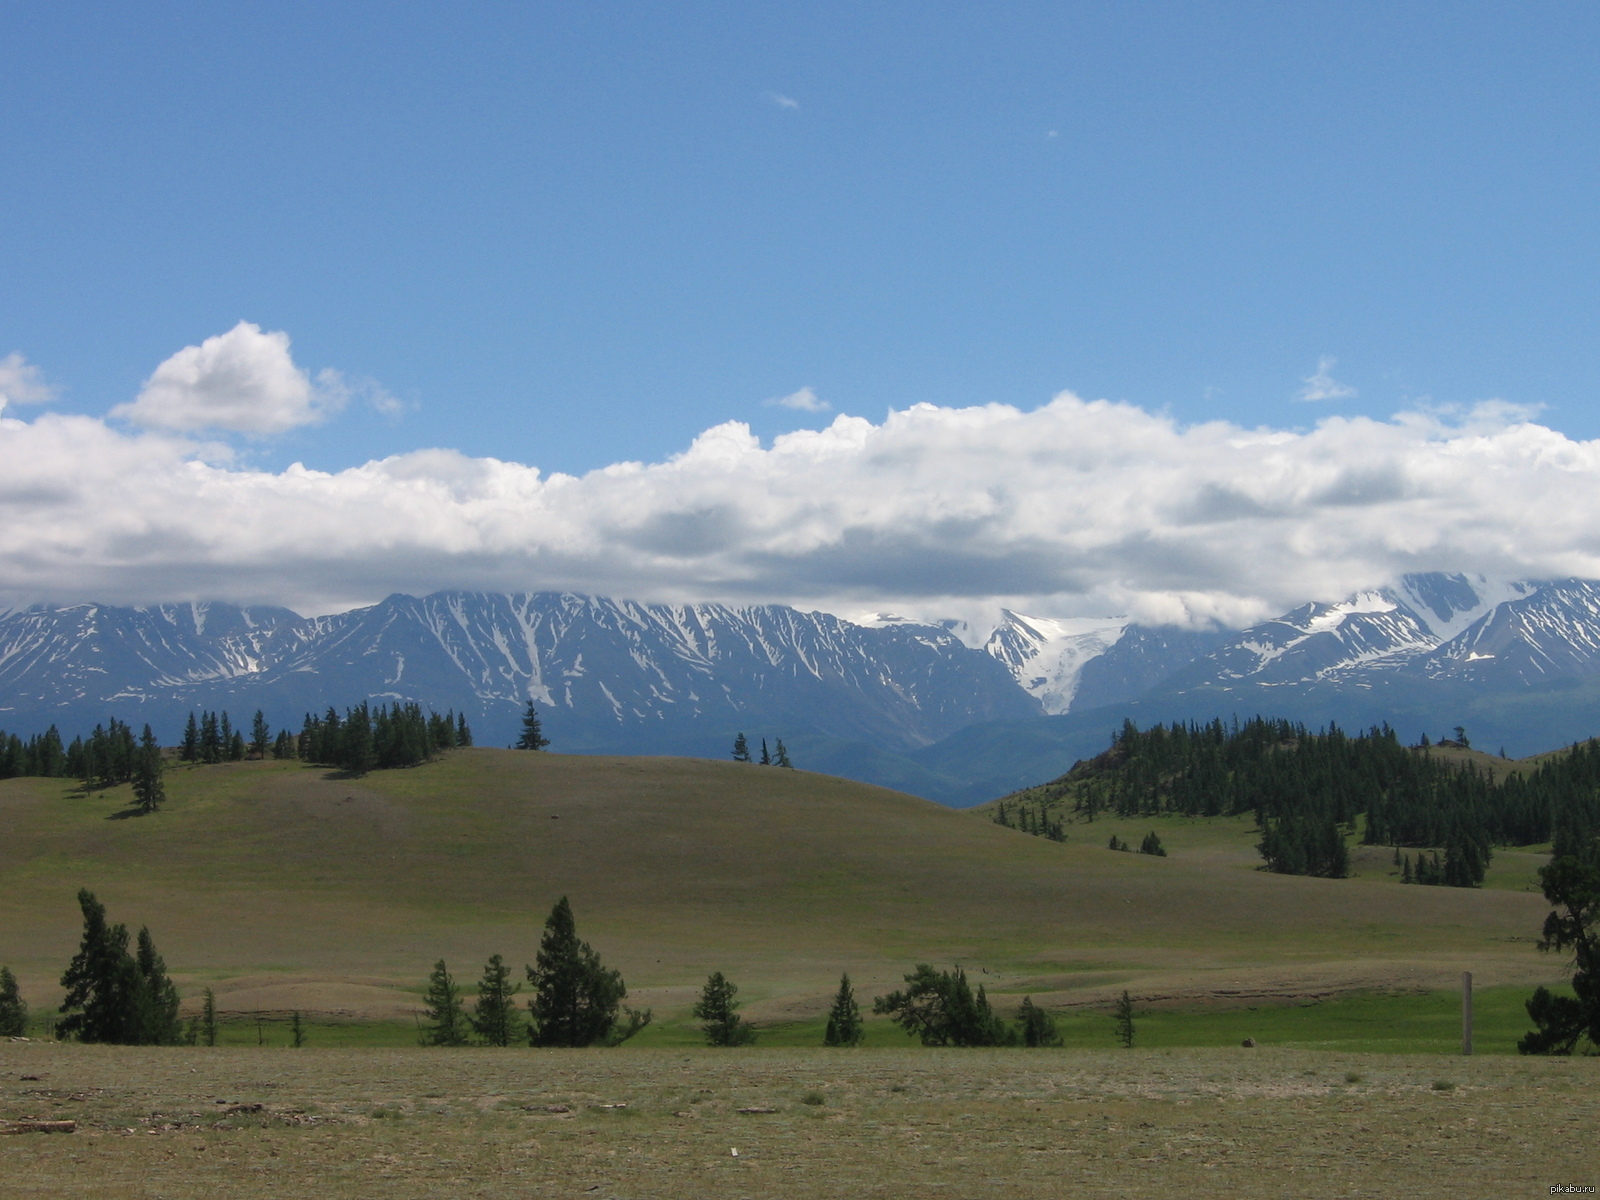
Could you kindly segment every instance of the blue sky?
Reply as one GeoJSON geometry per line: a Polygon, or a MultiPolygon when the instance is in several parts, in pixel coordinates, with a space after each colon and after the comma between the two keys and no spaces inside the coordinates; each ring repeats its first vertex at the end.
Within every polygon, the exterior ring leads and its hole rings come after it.
{"type": "MultiPolygon", "coordinates": [[[[435,446],[578,475],[624,460],[662,463],[723,422],[745,422],[761,441],[849,414],[877,422],[912,405],[1041,407],[1063,389],[1168,415],[1180,427],[1213,420],[1311,433],[1319,420],[1503,402],[1539,408],[1541,427],[1572,439],[1597,438],[1597,58],[1600,10],[1577,4],[358,4],[60,4],[1,9],[0,355],[20,353],[55,400],[7,417],[104,415],[131,402],[166,359],[244,322],[289,336],[298,369],[339,371],[343,411],[257,437],[233,426],[233,468],[280,472],[294,461],[329,473],[435,446]],[[806,388],[819,400],[813,413],[766,403],[806,388]]],[[[1350,577],[1422,560],[1363,557],[1350,577]]],[[[743,589],[711,572],[671,586],[743,589]]],[[[183,587],[226,586],[202,572],[183,587]]],[[[1274,603],[1265,584],[1239,594],[1274,603]]]]}
{"type": "Polygon", "coordinates": [[[872,417],[913,402],[1039,404],[1063,388],[1200,418],[1302,426],[1323,413],[1293,401],[1323,355],[1357,394],[1336,406],[1383,416],[1413,401],[1546,404],[1546,420],[1581,437],[1598,434],[1596,164],[1600,11],[1581,5],[1228,4],[862,5],[8,5],[0,243],[6,267],[0,337],[64,387],[63,407],[97,413],[127,399],[168,354],[245,319],[292,335],[297,360],[374,378],[413,408],[399,423],[349,418],[340,438],[318,429],[270,452],[330,467],[428,444],[573,470],[677,452],[703,427],[737,417],[768,433],[806,419],[760,403],[808,386],[837,409],[872,417]]]}

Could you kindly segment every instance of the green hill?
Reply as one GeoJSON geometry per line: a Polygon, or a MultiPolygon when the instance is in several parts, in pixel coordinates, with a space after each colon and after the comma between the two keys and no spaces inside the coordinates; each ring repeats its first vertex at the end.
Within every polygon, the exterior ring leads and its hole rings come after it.
{"type": "Polygon", "coordinates": [[[558,895],[570,895],[584,936],[625,973],[636,1001],[679,1013],[711,969],[738,980],[758,1021],[814,1016],[846,968],[866,995],[889,988],[914,961],[961,962],[995,993],[1062,1004],[1102,999],[1113,988],[1188,1000],[1314,995],[1371,987],[1442,986],[1468,968],[1486,985],[1554,979],[1559,965],[1532,950],[1546,907],[1535,894],[1267,875],[1206,854],[1161,859],[1106,852],[1100,833],[1053,843],[895,792],[816,774],[693,759],[568,756],[475,749],[413,769],[349,778],[294,762],[252,762],[170,770],[167,806],[151,817],[126,817],[127,788],[86,796],[56,780],[16,779],[0,783],[0,962],[14,966],[36,1008],[58,994],[54,982],[78,941],[77,887],[95,889],[116,920],[149,925],[187,996],[212,983],[225,1010],[291,1009],[374,1017],[409,1013],[429,965],[442,955],[465,983],[494,951],[518,964],[532,959],[543,918],[558,895]]]}

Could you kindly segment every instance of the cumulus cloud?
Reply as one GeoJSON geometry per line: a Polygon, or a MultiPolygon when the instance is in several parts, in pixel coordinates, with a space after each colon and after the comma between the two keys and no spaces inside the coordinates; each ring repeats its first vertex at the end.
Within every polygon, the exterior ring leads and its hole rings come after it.
{"type": "Polygon", "coordinates": [[[1317,370],[1303,380],[1303,385],[1296,397],[1300,402],[1316,402],[1352,398],[1357,395],[1357,390],[1334,379],[1330,374],[1337,361],[1334,357],[1323,356],[1319,358],[1317,370]]]}
{"type": "Polygon", "coordinates": [[[434,448],[337,471],[261,471],[201,456],[194,444],[161,431],[125,432],[94,418],[46,412],[29,421],[0,417],[0,524],[0,605],[75,599],[137,602],[196,597],[276,602],[310,613],[374,601],[390,591],[564,588],[648,599],[784,601],[843,611],[878,608],[929,615],[993,603],[1054,616],[1131,612],[1142,619],[1236,625],[1418,570],[1460,570],[1501,577],[1600,576],[1600,442],[1577,442],[1502,405],[1457,416],[1412,412],[1387,420],[1328,416],[1309,431],[1246,429],[1224,422],[1186,426],[1136,407],[1063,395],[1032,412],[1001,405],[953,409],[918,404],[875,423],[851,415],[762,444],[742,422],[715,426],[666,462],[618,463],[580,476],[542,473],[533,466],[434,448]]]}
{"type": "Polygon", "coordinates": [[[786,396],[769,399],[763,403],[768,406],[781,407],[805,412],[816,413],[831,411],[832,405],[818,397],[812,389],[808,386],[786,396]]]}
{"type": "Polygon", "coordinates": [[[54,388],[46,384],[38,367],[28,362],[22,354],[14,352],[0,359],[0,412],[9,404],[25,404],[44,403],[53,399],[57,393],[54,388]]]}
{"type": "Polygon", "coordinates": [[[282,332],[264,332],[259,326],[242,320],[228,332],[205,339],[199,346],[187,346],[160,364],[144,384],[136,400],[113,409],[111,414],[146,428],[178,432],[218,431],[268,435],[319,422],[345,404],[353,390],[336,370],[323,370],[314,382],[291,358],[289,336],[282,332]]]}

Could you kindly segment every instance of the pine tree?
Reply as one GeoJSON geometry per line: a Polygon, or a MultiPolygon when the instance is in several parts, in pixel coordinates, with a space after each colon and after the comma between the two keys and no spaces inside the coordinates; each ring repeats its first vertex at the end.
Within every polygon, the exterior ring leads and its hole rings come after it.
{"type": "Polygon", "coordinates": [[[1033,1004],[1030,997],[1024,997],[1018,1016],[1022,1043],[1030,1048],[1052,1047],[1061,1045],[1061,1038],[1057,1031],[1053,1018],[1043,1009],[1033,1004]]]}
{"type": "Polygon", "coordinates": [[[762,738],[762,748],[760,761],[760,765],[771,765],[771,758],[768,749],[766,739],[762,738]]]}
{"type": "Polygon", "coordinates": [[[848,973],[842,975],[839,988],[830,1010],[825,1031],[824,1045],[849,1047],[858,1046],[866,1034],[859,1007],[855,999],[848,973]]]}
{"type": "Polygon", "coordinates": [[[521,1020],[513,998],[520,991],[521,985],[511,983],[511,971],[498,953],[489,958],[478,986],[477,1000],[470,1021],[475,1033],[487,1046],[508,1047],[513,1039],[521,1036],[521,1020]]]}
{"type": "Polygon", "coordinates": [[[9,967],[0,966],[0,1037],[20,1037],[25,1035],[28,1018],[28,1007],[21,996],[17,981],[9,967]]]}
{"type": "Polygon", "coordinates": [[[737,734],[733,744],[732,757],[735,762],[748,763],[752,760],[747,740],[742,731],[737,734]]]}
{"type": "Polygon", "coordinates": [[[198,757],[201,762],[212,764],[222,761],[223,744],[217,716],[214,712],[204,712],[201,719],[198,757]]]}
{"type": "Polygon", "coordinates": [[[58,1036],[99,1043],[127,1043],[133,1040],[138,970],[128,952],[128,932],[125,926],[109,924],[105,908],[88,889],[79,889],[78,900],[85,924],[79,950],[60,979],[66,994],[59,1011],[65,1016],[57,1025],[58,1036]]]}
{"type": "Polygon", "coordinates": [[[215,1047],[217,1040],[217,1013],[214,993],[212,988],[206,987],[203,993],[202,1009],[199,1034],[205,1045],[215,1047]]]}
{"type": "Polygon", "coordinates": [[[1134,1008],[1128,991],[1124,990],[1114,1006],[1113,1016],[1118,1043],[1125,1048],[1131,1048],[1135,1038],[1134,1008]]]}
{"type": "Polygon", "coordinates": [[[181,1026],[178,1015],[180,1000],[177,990],[168,976],[163,958],[158,952],[147,927],[141,927],[137,940],[136,964],[139,978],[136,1006],[137,1042],[143,1045],[177,1045],[181,1040],[181,1026]]]}
{"type": "Polygon", "coordinates": [[[650,1022],[650,1013],[627,1010],[628,1023],[618,1029],[618,1011],[628,992],[619,971],[606,968],[591,946],[577,937],[575,919],[567,897],[562,896],[547,919],[535,965],[526,968],[527,978],[534,994],[530,1000],[530,1044],[537,1046],[579,1047],[600,1044],[618,1044],[650,1022]]]}
{"type": "Polygon", "coordinates": [[[142,814],[154,813],[166,799],[162,778],[164,766],[160,748],[149,724],[145,724],[134,762],[132,784],[138,811],[142,814]]]}
{"type": "Polygon", "coordinates": [[[291,1047],[300,1048],[305,1045],[305,1034],[300,1011],[295,1009],[292,1014],[291,1027],[291,1047]]]}
{"type": "Polygon", "coordinates": [[[264,759],[272,742],[271,733],[263,712],[259,709],[255,712],[252,724],[252,735],[250,745],[250,751],[258,759],[264,759]]]}
{"type": "Polygon", "coordinates": [[[472,735],[463,713],[457,716],[456,745],[463,747],[469,747],[473,745],[472,735]]]}
{"type": "Polygon", "coordinates": [[[728,1047],[753,1044],[756,1040],[756,1031],[742,1020],[736,1011],[740,1005],[735,998],[738,988],[719,971],[709,976],[699,999],[692,1008],[692,1015],[702,1021],[702,1030],[709,1046],[728,1047]]]}
{"type": "Polygon", "coordinates": [[[185,762],[195,762],[200,756],[200,730],[194,712],[190,711],[180,750],[180,759],[185,762]]]}
{"type": "Polygon", "coordinates": [[[534,704],[530,699],[523,715],[521,734],[515,746],[516,749],[539,751],[550,745],[549,740],[542,735],[541,722],[534,704]]]}
{"type": "Polygon", "coordinates": [[[1160,856],[1166,856],[1166,852],[1156,831],[1151,831],[1142,841],[1139,853],[1147,855],[1160,856]]]}
{"type": "Polygon", "coordinates": [[[784,743],[781,738],[776,741],[775,765],[782,768],[792,768],[792,764],[788,756],[784,743]]]}
{"type": "Polygon", "coordinates": [[[442,958],[436,964],[429,978],[424,1000],[427,1024],[421,1032],[421,1044],[431,1046],[461,1046],[467,1044],[466,1020],[463,1011],[459,988],[447,970],[445,962],[442,958]]]}

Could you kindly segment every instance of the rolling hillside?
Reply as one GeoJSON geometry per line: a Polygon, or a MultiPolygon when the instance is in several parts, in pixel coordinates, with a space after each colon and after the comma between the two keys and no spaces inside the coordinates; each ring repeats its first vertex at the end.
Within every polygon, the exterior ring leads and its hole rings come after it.
{"type": "Polygon", "coordinates": [[[1537,895],[1272,876],[1202,855],[1161,860],[1105,851],[1099,836],[1053,844],[899,793],[816,774],[692,759],[570,756],[477,749],[418,768],[351,779],[294,762],[243,763],[169,771],[169,805],[152,817],[122,819],[127,789],[85,797],[55,781],[15,779],[0,784],[0,960],[15,967],[35,1005],[46,1003],[78,937],[74,890],[91,886],[120,921],[148,923],[187,994],[210,982],[228,1010],[287,1009],[385,1016],[409,1011],[428,965],[442,955],[466,982],[493,951],[519,964],[532,958],[543,917],[559,894],[571,895],[582,931],[626,976],[638,1001],[680,1011],[708,971],[721,968],[741,984],[758,1020],[814,1014],[845,968],[867,995],[888,988],[915,961],[962,962],[995,992],[1071,1004],[1128,985],[1148,995],[1244,999],[1384,986],[1439,985],[1470,967],[1484,984],[1554,979],[1559,966],[1532,950],[1545,907],[1537,895]]]}

